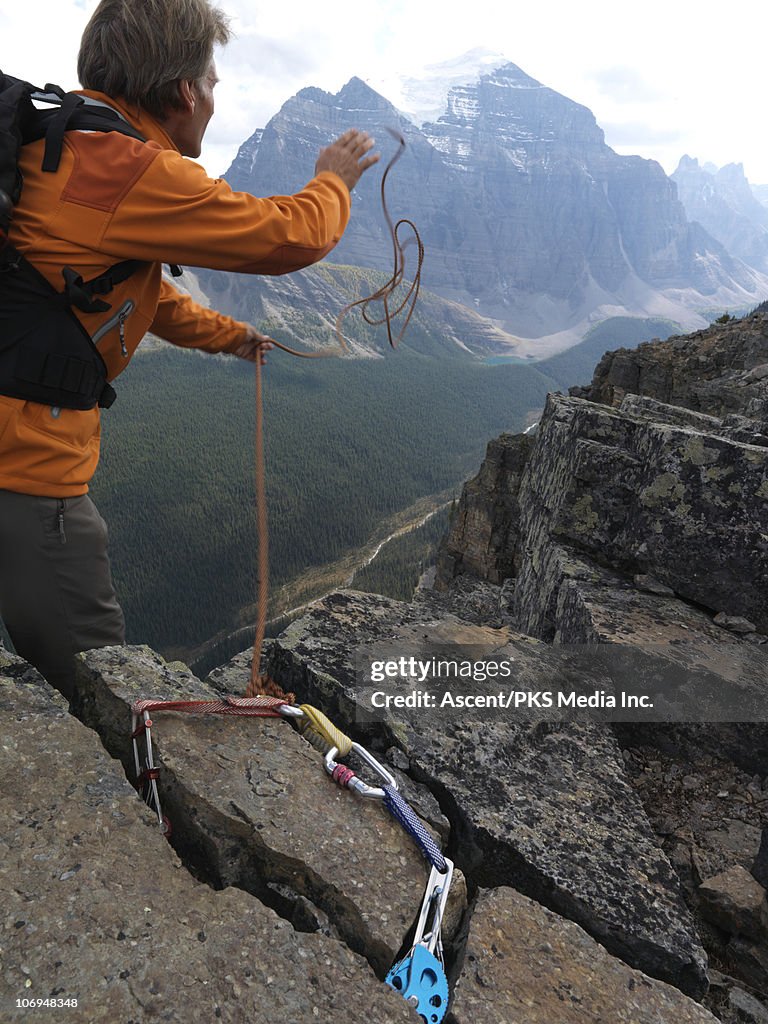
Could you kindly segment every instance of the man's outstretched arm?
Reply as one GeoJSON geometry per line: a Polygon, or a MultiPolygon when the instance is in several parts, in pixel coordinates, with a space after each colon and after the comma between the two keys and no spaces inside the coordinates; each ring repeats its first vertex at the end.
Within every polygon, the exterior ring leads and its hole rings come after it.
{"type": "Polygon", "coordinates": [[[204,307],[177,289],[163,277],[160,296],[155,317],[150,329],[154,334],[179,347],[192,348],[213,353],[229,353],[254,362],[259,356],[263,365],[265,352],[272,348],[271,339],[255,330],[251,325],[204,307]]]}

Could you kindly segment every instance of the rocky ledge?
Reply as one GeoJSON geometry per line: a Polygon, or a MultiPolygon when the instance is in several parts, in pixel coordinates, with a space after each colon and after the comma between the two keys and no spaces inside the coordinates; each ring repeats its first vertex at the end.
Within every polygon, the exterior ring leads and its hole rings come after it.
{"type": "MultiPolygon", "coordinates": [[[[300,931],[244,888],[220,887],[200,881],[185,867],[161,834],[156,821],[128,783],[122,766],[108,754],[97,735],[70,714],[61,698],[30,668],[6,655],[0,669],[0,696],[6,727],[2,751],[3,853],[0,865],[3,893],[1,988],[4,1020],[61,1020],[134,1024],[146,1021],[324,1021],[353,1008],[362,1020],[413,1021],[413,1014],[401,998],[377,981],[368,963],[345,944],[319,932],[300,931]]],[[[146,686],[166,692],[169,681],[183,682],[156,660],[157,678],[145,675],[146,686]]],[[[113,654],[138,674],[154,661],[141,651],[113,654]]],[[[197,752],[201,768],[223,757],[200,747],[197,752]]],[[[227,837],[230,848],[238,846],[238,833],[227,837]]]]}
{"type": "Polygon", "coordinates": [[[597,403],[618,406],[627,394],[649,397],[667,404],[726,419],[725,427],[728,432],[743,430],[764,439],[768,416],[768,312],[761,306],[749,317],[714,324],[710,328],[687,335],[642,344],[633,350],[619,349],[606,353],[596,368],[592,382],[588,386],[571,388],[571,394],[597,403]],[[741,417],[751,422],[743,423],[741,417]]]}
{"type": "MultiPolygon", "coordinates": [[[[84,1021],[281,1019],[301,1024],[344,1011],[383,1021],[421,1019],[380,980],[407,940],[423,891],[427,868],[413,845],[380,805],[338,790],[320,769],[320,756],[283,720],[228,718],[153,711],[152,735],[163,811],[172,824],[171,846],[125,777],[133,775],[129,708],[134,699],[213,699],[225,688],[241,694],[248,676],[248,656],[242,656],[204,682],[142,647],[93,651],[81,656],[77,720],[34,670],[9,654],[1,660],[0,692],[10,729],[3,750],[4,847],[3,996],[10,1020],[29,1015],[24,999],[77,999],[66,1019],[84,1021]]],[[[547,1021],[568,993],[561,1020],[704,1021],[716,1019],[694,1000],[707,991],[707,962],[677,876],[659,848],[610,731],[585,723],[556,727],[453,726],[413,715],[370,720],[357,700],[352,650],[383,639],[415,650],[426,635],[446,643],[489,645],[516,657],[522,678],[534,685],[548,669],[545,646],[510,631],[492,631],[444,614],[437,620],[422,606],[342,591],[316,606],[270,647],[271,675],[329,713],[389,766],[407,797],[459,868],[444,926],[447,969],[455,996],[447,1021],[547,1021]]]]}

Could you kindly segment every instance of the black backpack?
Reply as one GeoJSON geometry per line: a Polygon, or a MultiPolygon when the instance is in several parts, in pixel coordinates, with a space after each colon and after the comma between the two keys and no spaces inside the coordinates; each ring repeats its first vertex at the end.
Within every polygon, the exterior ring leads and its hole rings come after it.
{"type": "MultiPolygon", "coordinates": [[[[144,264],[137,260],[122,261],[88,282],[69,267],[62,268],[63,288],[59,293],[7,239],[14,208],[22,194],[23,182],[18,165],[20,146],[46,138],[42,169],[45,173],[57,171],[66,130],[116,131],[144,142],[145,138],[112,108],[49,84],[41,91],[29,83],[0,73],[0,394],[65,408],[80,410],[111,406],[117,394],[107,381],[107,366],[93,341],[73,312],[72,306],[84,312],[106,312],[112,307],[102,298],[144,264]],[[51,105],[40,110],[32,100],[51,105]]],[[[181,270],[172,268],[175,277],[181,270]]]]}

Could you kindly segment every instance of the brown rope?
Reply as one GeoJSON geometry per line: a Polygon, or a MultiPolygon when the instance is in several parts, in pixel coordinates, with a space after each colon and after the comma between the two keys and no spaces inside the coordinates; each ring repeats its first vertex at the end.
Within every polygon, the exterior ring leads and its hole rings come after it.
{"type": "MultiPolygon", "coordinates": [[[[389,162],[382,177],[380,190],[383,213],[390,231],[393,245],[394,265],[392,277],[372,295],[349,304],[343,308],[336,319],[335,328],[341,351],[327,350],[316,352],[305,352],[293,349],[271,338],[271,344],[298,358],[322,358],[335,357],[349,350],[340,328],[342,321],[353,308],[360,306],[363,318],[370,325],[376,326],[386,323],[389,343],[394,349],[402,338],[414,311],[419,292],[424,249],[418,230],[410,220],[402,219],[393,224],[386,202],[385,183],[391,169],[400,158],[406,146],[405,140],[401,134],[387,128],[398,143],[398,149],[389,162]],[[402,244],[397,233],[404,224],[412,229],[418,251],[417,269],[412,282],[403,300],[393,312],[389,307],[389,299],[403,281],[405,269],[405,249],[408,243],[402,244]],[[407,304],[411,304],[397,338],[393,339],[391,320],[400,314],[407,304]],[[371,317],[368,312],[369,303],[382,301],[385,315],[379,319],[371,317]]],[[[245,694],[248,698],[260,695],[275,697],[289,703],[295,703],[295,693],[285,693],[275,681],[260,671],[261,656],[266,627],[268,591],[268,532],[265,477],[263,429],[263,406],[261,360],[256,358],[256,384],[255,473],[258,541],[257,590],[257,618],[250,678],[245,694]]]]}
{"type": "MultiPolygon", "coordinates": [[[[245,696],[250,697],[261,695],[277,697],[289,703],[295,703],[295,694],[284,692],[276,682],[260,671],[261,655],[266,627],[269,570],[268,559],[268,535],[263,432],[263,397],[261,360],[256,358],[256,385],[255,470],[258,546],[257,579],[257,618],[250,677],[245,696]]],[[[299,358],[325,358],[338,355],[336,351],[304,352],[293,349],[271,338],[271,344],[299,358]]]]}
{"type": "Polygon", "coordinates": [[[385,186],[388,175],[405,150],[406,144],[404,137],[393,129],[387,128],[388,133],[398,142],[398,148],[386,167],[381,181],[380,192],[383,213],[390,232],[393,248],[393,272],[391,278],[370,296],[351,302],[343,308],[337,317],[335,327],[339,343],[346,348],[341,328],[344,319],[351,310],[359,306],[364,320],[371,326],[386,324],[389,343],[394,349],[402,338],[413,314],[419,294],[424,253],[424,247],[416,226],[408,219],[402,218],[394,225],[386,201],[385,186]],[[405,279],[405,247],[415,239],[417,247],[417,267],[412,281],[402,301],[393,311],[389,309],[389,299],[405,279]],[[409,305],[407,314],[397,338],[393,338],[391,321],[400,314],[409,305]],[[380,318],[372,317],[367,309],[372,302],[383,302],[384,316],[380,318]],[[399,240],[399,230],[405,226],[410,227],[414,236],[403,244],[399,240]]]}

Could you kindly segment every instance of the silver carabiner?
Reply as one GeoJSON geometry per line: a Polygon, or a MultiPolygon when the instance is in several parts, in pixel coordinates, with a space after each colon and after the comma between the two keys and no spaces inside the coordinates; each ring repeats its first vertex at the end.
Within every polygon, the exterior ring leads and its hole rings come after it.
{"type": "Polygon", "coordinates": [[[432,866],[415,931],[414,941],[409,953],[392,967],[385,979],[386,983],[401,995],[416,1011],[424,1022],[441,1024],[448,1008],[449,996],[449,987],[444,965],[441,937],[441,927],[454,867],[453,862],[445,857],[446,869],[443,873],[432,866]]]}
{"type": "Polygon", "coordinates": [[[449,858],[445,858],[446,869],[443,873],[433,866],[430,873],[414,935],[413,946],[422,945],[442,962],[443,956],[441,937],[441,927],[455,864],[449,858]]]}
{"type": "Polygon", "coordinates": [[[291,704],[281,704],[278,708],[279,713],[283,716],[288,718],[293,717],[297,718],[304,717],[304,713],[301,708],[291,704]]]}
{"type": "MultiPolygon", "coordinates": [[[[326,770],[336,781],[340,781],[338,774],[340,770],[349,774],[341,784],[348,788],[353,789],[362,797],[378,799],[384,799],[386,794],[382,788],[370,787],[359,779],[344,765],[337,762],[335,758],[339,753],[338,747],[332,747],[326,754],[324,761],[326,770]]],[[[364,761],[389,785],[394,789],[398,789],[397,782],[391,774],[368,750],[354,741],[350,749],[364,761]]]]}

